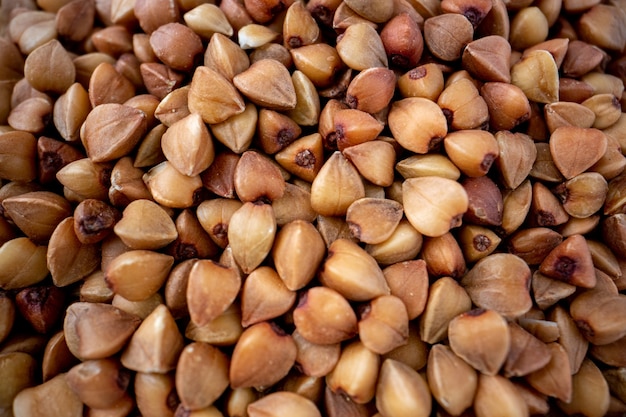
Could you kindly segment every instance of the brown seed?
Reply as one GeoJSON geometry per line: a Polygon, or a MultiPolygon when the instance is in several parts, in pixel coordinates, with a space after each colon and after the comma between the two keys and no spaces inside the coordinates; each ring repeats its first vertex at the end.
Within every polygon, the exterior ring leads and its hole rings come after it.
{"type": "Polygon", "coordinates": [[[232,81],[233,77],[248,68],[250,64],[250,60],[245,51],[240,48],[238,44],[225,35],[218,33],[214,33],[211,37],[204,56],[204,65],[216,71],[222,75],[228,80],[232,81]]]}
{"type": "Polygon", "coordinates": [[[194,263],[189,273],[187,288],[186,292],[187,296],[187,303],[191,319],[197,326],[204,326],[226,311],[226,310],[234,301],[241,287],[241,279],[237,271],[232,268],[227,267],[207,259],[202,259],[194,263]]]}
{"type": "Polygon", "coordinates": [[[323,43],[316,43],[314,44],[301,46],[290,50],[291,57],[296,68],[309,78],[315,86],[321,88],[330,87],[334,82],[338,72],[344,67],[344,65],[336,49],[330,45],[323,43]]]}
{"type": "Polygon", "coordinates": [[[111,304],[129,313],[136,315],[142,319],[142,320],[149,316],[152,311],[161,304],[163,304],[163,297],[158,292],[143,300],[137,301],[131,301],[117,294],[115,294],[111,302],[111,304]]]}
{"type": "Polygon", "coordinates": [[[39,162],[39,173],[38,178],[40,182],[44,184],[53,182],[56,178],[58,171],[68,164],[85,157],[83,153],[67,143],[44,136],[41,136],[37,141],[37,155],[39,162]]]}
{"type": "MultiPolygon", "coordinates": [[[[441,107],[450,127],[458,130],[478,128],[486,124],[489,118],[488,108],[486,102],[480,95],[478,89],[472,79],[461,79],[447,84],[437,99],[437,104],[441,107]]],[[[497,139],[500,132],[496,132],[497,139]]]]}
{"type": "Polygon", "coordinates": [[[383,273],[393,295],[401,299],[404,303],[407,310],[408,316],[411,320],[419,316],[425,309],[428,291],[428,275],[426,267],[426,262],[423,260],[413,260],[393,264],[384,269],[383,273]]]}
{"type": "Polygon", "coordinates": [[[369,181],[376,185],[383,186],[389,186],[393,181],[393,173],[396,154],[392,144],[381,140],[375,140],[363,143],[343,149],[343,154],[349,161],[353,163],[361,175],[369,181]],[[376,159],[376,163],[372,162],[376,159]]]}
{"type": "Polygon", "coordinates": [[[164,295],[165,303],[175,319],[187,316],[189,314],[188,310],[186,294],[190,269],[197,259],[186,259],[174,266],[170,272],[164,287],[164,295]]]}
{"type": "Polygon", "coordinates": [[[152,168],[142,176],[143,181],[148,188],[155,202],[163,206],[171,208],[188,208],[198,203],[202,196],[203,190],[202,181],[199,175],[191,177],[182,174],[171,164],[167,160],[152,168]]]}
{"type": "Polygon", "coordinates": [[[619,279],[622,275],[622,273],[618,259],[612,251],[604,244],[595,240],[586,240],[591,254],[594,266],[596,268],[596,274],[599,271],[611,277],[611,280],[619,279]]]}
{"type": "Polygon", "coordinates": [[[137,372],[166,373],[176,368],[176,363],[183,348],[183,339],[173,318],[165,305],[160,305],[141,323],[130,339],[120,358],[124,367],[137,372]]]}
{"type": "Polygon", "coordinates": [[[19,229],[31,239],[36,242],[44,242],[49,240],[57,226],[60,222],[71,214],[71,210],[69,202],[64,198],[50,191],[34,191],[7,198],[2,201],[2,205],[5,215],[9,216],[19,229]]]}
{"type": "Polygon", "coordinates": [[[14,131],[5,133],[0,136],[0,178],[16,181],[33,181],[37,176],[35,155],[38,142],[32,134],[27,132],[14,131]]]}
{"type": "Polygon", "coordinates": [[[555,188],[555,192],[560,198],[563,203],[563,208],[571,217],[582,218],[589,217],[595,213],[604,205],[608,190],[608,185],[603,176],[597,173],[587,172],[578,175],[559,185],[555,188]]]}
{"type": "Polygon", "coordinates": [[[426,236],[435,237],[445,234],[452,228],[459,227],[462,217],[468,209],[468,196],[461,184],[446,178],[427,176],[423,177],[406,179],[402,185],[405,215],[418,232],[426,236]],[[435,191],[439,196],[436,203],[430,199],[435,191]]]}
{"type": "Polygon", "coordinates": [[[626,214],[619,213],[621,214],[615,214],[603,220],[602,225],[602,234],[603,240],[616,255],[622,257],[626,254],[626,247],[624,237],[625,232],[626,234],[626,214]]]}
{"type": "Polygon", "coordinates": [[[461,183],[468,196],[468,211],[463,215],[463,220],[469,223],[486,226],[498,226],[502,225],[503,207],[502,195],[496,184],[488,176],[481,176],[479,177],[469,177],[465,179],[461,183]]]}
{"type": "Polygon", "coordinates": [[[545,226],[549,227],[563,224],[567,222],[569,218],[569,216],[556,196],[541,182],[535,182],[532,186],[532,200],[529,213],[532,226],[545,226]]]}
{"type": "Polygon", "coordinates": [[[74,231],[78,239],[84,244],[89,244],[98,242],[104,239],[113,231],[113,227],[117,221],[122,217],[118,210],[99,200],[91,199],[86,199],[77,206],[74,212],[74,231]]]}
{"type": "Polygon", "coordinates": [[[562,410],[571,415],[575,413],[581,413],[593,417],[606,415],[609,407],[610,397],[609,386],[605,378],[600,370],[590,359],[586,359],[583,363],[578,373],[572,376],[572,397],[571,401],[558,401],[558,405],[562,410]]]}
{"type": "Polygon", "coordinates": [[[320,281],[325,285],[337,291],[349,300],[360,301],[369,300],[381,295],[389,295],[389,288],[384,278],[382,271],[375,261],[367,252],[351,241],[344,239],[337,239],[328,247],[328,255],[324,262],[320,275],[320,281]]]}
{"type": "Polygon", "coordinates": [[[326,248],[320,234],[311,223],[301,220],[295,220],[283,226],[276,236],[272,252],[272,256],[276,271],[288,289],[294,291],[302,288],[312,280],[324,257],[326,248]]]}
{"type": "Polygon", "coordinates": [[[504,363],[510,350],[511,340],[510,332],[505,318],[494,310],[475,309],[459,315],[450,321],[448,335],[452,351],[477,370],[487,375],[496,375],[504,363]]]}
{"type": "Polygon", "coordinates": [[[123,104],[135,95],[135,88],[131,81],[122,74],[118,72],[114,66],[106,62],[102,62],[94,70],[90,78],[88,92],[90,102],[92,107],[107,103],[112,103],[123,104]]]}
{"type": "Polygon", "coordinates": [[[408,337],[408,328],[409,320],[407,310],[402,300],[396,296],[390,295],[385,295],[373,299],[367,306],[363,307],[358,325],[358,331],[360,340],[367,348],[376,353],[381,354],[387,353],[394,349],[407,343],[408,337]]]}
{"type": "Polygon", "coordinates": [[[463,67],[474,76],[480,80],[507,83],[511,81],[509,67],[511,48],[509,43],[499,36],[492,35],[470,42],[465,48],[462,55],[463,67]]]}
{"type": "Polygon", "coordinates": [[[559,97],[562,102],[571,102],[580,103],[593,95],[594,92],[592,86],[585,82],[571,78],[564,77],[560,77],[559,82],[559,97]]]}
{"type": "Polygon", "coordinates": [[[283,391],[277,391],[250,403],[247,408],[247,414],[251,417],[271,417],[283,415],[296,415],[304,417],[320,417],[321,415],[315,404],[310,400],[300,395],[291,392],[283,391]]]}
{"type": "Polygon", "coordinates": [[[610,93],[597,93],[580,104],[590,109],[596,115],[592,126],[593,128],[602,129],[610,127],[620,119],[621,115],[621,105],[617,97],[610,93]]]}
{"type": "Polygon", "coordinates": [[[346,215],[346,220],[351,231],[354,237],[365,243],[372,244],[380,243],[389,238],[399,223],[402,217],[402,205],[390,199],[366,198],[354,201],[348,208],[346,215]]]}
{"type": "Polygon", "coordinates": [[[424,154],[438,145],[447,134],[447,121],[440,107],[432,101],[425,98],[417,97],[410,97],[393,103],[389,112],[388,121],[389,127],[394,137],[402,147],[417,153],[424,154]]]}
{"type": "Polygon", "coordinates": [[[407,343],[392,350],[381,357],[384,359],[393,359],[405,364],[416,370],[421,370],[426,367],[429,347],[421,338],[419,332],[419,327],[417,322],[410,322],[407,343]]]}
{"type": "Polygon", "coordinates": [[[437,237],[430,237],[425,239],[423,244],[421,253],[423,259],[426,263],[429,274],[434,277],[447,276],[458,279],[464,275],[466,271],[466,264],[460,247],[454,236],[449,232],[437,237]]]}
{"type": "Polygon", "coordinates": [[[420,374],[406,365],[392,359],[386,359],[382,364],[378,381],[376,385],[376,408],[386,415],[410,415],[418,417],[424,417],[429,416],[432,410],[432,400],[427,383],[420,374]]]}
{"type": "Polygon", "coordinates": [[[122,253],[111,261],[106,271],[105,279],[107,283],[114,292],[131,301],[141,301],[146,299],[155,294],[161,287],[165,281],[174,262],[174,258],[171,256],[147,250],[133,250],[122,253]]]}
{"type": "Polygon", "coordinates": [[[0,322],[0,341],[4,341],[10,334],[12,329],[15,322],[16,312],[16,306],[12,298],[9,298],[5,292],[1,292],[0,295],[0,311],[2,314],[2,319],[0,322]]]}
{"type": "Polygon", "coordinates": [[[335,344],[351,338],[357,333],[357,319],[354,311],[346,299],[339,293],[331,288],[318,286],[311,288],[301,295],[293,314],[294,323],[299,334],[305,339],[311,343],[325,345],[335,344]]]}
{"type": "Polygon", "coordinates": [[[286,313],[293,305],[296,299],[296,293],[287,288],[275,270],[269,267],[259,267],[250,273],[242,286],[241,295],[242,325],[246,327],[259,322],[274,319],[286,313]]]}
{"type": "Polygon", "coordinates": [[[93,27],[95,14],[95,8],[93,3],[76,1],[70,1],[57,11],[55,21],[57,31],[60,36],[71,41],[82,41],[88,36],[93,27]]]}
{"type": "Polygon", "coordinates": [[[61,318],[65,303],[65,294],[55,286],[47,285],[24,288],[15,295],[15,304],[22,317],[26,320],[35,331],[42,334],[48,333],[56,327],[61,318]]]}
{"type": "Polygon", "coordinates": [[[195,69],[188,95],[188,105],[191,112],[200,114],[205,123],[213,124],[222,122],[230,117],[243,112],[245,108],[245,104],[241,96],[233,84],[226,78],[218,72],[205,66],[200,66],[195,69]]]}
{"type": "Polygon", "coordinates": [[[151,33],[150,40],[150,44],[156,56],[167,65],[175,70],[188,71],[193,67],[195,56],[202,52],[202,43],[200,37],[190,28],[179,23],[166,23],[151,33]]]}
{"type": "Polygon", "coordinates": [[[366,23],[357,23],[348,27],[339,41],[336,46],[337,52],[345,64],[354,70],[361,71],[371,67],[388,67],[388,59],[380,36],[370,24],[366,23]]]}
{"type": "Polygon", "coordinates": [[[592,110],[578,103],[563,101],[556,102],[547,104],[544,108],[544,113],[547,126],[551,133],[559,127],[564,126],[575,126],[583,128],[588,128],[592,127],[596,116],[595,115],[592,110]]]}
{"type": "Polygon", "coordinates": [[[556,322],[544,320],[541,318],[521,318],[517,321],[523,328],[545,343],[551,343],[557,341],[559,337],[559,329],[556,322]]]}
{"type": "Polygon", "coordinates": [[[460,59],[464,49],[473,39],[475,24],[464,15],[455,13],[445,13],[440,15],[428,18],[424,23],[424,39],[427,46],[431,53],[436,57],[445,61],[454,61],[460,59]]]}
{"type": "Polygon", "coordinates": [[[532,286],[533,296],[538,306],[542,309],[546,309],[560,300],[568,297],[576,291],[576,287],[570,284],[557,280],[555,280],[544,275],[538,271],[534,271],[532,279],[532,286]]]}
{"type": "Polygon", "coordinates": [[[268,322],[261,322],[246,329],[239,338],[232,354],[229,375],[231,388],[252,387],[265,387],[273,385],[284,377],[295,363],[297,348],[293,338],[276,325],[268,322]]]}
{"type": "Polygon", "coordinates": [[[347,396],[340,392],[333,392],[327,385],[324,390],[324,409],[329,417],[335,417],[347,415],[357,417],[363,417],[369,414],[367,405],[354,402],[347,396]]]}
{"type": "Polygon", "coordinates": [[[465,289],[461,286],[453,279],[449,277],[442,277],[437,280],[430,286],[428,300],[424,311],[420,321],[420,335],[425,342],[433,344],[446,338],[450,321],[459,315],[470,310],[472,306],[471,300],[465,289]]]}
{"type": "Polygon", "coordinates": [[[508,243],[508,248],[509,252],[520,257],[530,265],[535,265],[540,264],[549,253],[562,242],[563,238],[559,233],[549,228],[537,227],[539,228],[531,228],[520,230],[511,236],[508,243]]]}
{"type": "Polygon", "coordinates": [[[87,198],[92,198],[102,200],[107,198],[109,189],[111,185],[111,177],[112,165],[105,163],[94,163],[88,158],[82,158],[69,163],[58,171],[56,176],[58,181],[64,186],[64,191],[74,195],[76,200],[81,200],[87,198]]]}
{"type": "Polygon", "coordinates": [[[572,375],[578,372],[582,363],[585,358],[588,351],[589,343],[584,337],[578,328],[576,323],[566,309],[558,305],[548,314],[549,319],[557,324],[559,335],[558,342],[567,353],[569,359],[570,371],[572,375]]]}
{"type": "Polygon", "coordinates": [[[228,227],[232,214],[241,207],[242,203],[236,200],[222,199],[215,199],[202,202],[198,207],[196,212],[199,222],[215,243],[220,247],[225,248],[228,244],[228,227]]]}
{"type": "Polygon", "coordinates": [[[428,356],[427,375],[428,383],[433,396],[443,409],[452,415],[459,415],[472,405],[476,390],[478,378],[475,370],[453,352],[448,346],[441,344],[435,344],[431,349],[428,356]]]}
{"type": "Polygon", "coordinates": [[[550,151],[556,165],[565,178],[570,179],[583,172],[599,160],[606,151],[607,145],[607,141],[605,135],[596,129],[588,128],[566,127],[557,128],[552,134],[550,140],[550,151]],[[578,151],[584,149],[584,152],[578,151]]]}
{"type": "Polygon", "coordinates": [[[175,378],[177,394],[180,398],[182,406],[192,410],[198,410],[209,406],[228,388],[228,357],[218,349],[208,344],[195,342],[187,345],[181,352],[177,365],[175,378]]]}
{"type": "Polygon", "coordinates": [[[479,374],[475,400],[474,405],[474,411],[478,417],[496,416],[498,412],[504,412],[511,416],[517,416],[521,417],[529,415],[527,406],[523,398],[513,383],[508,379],[499,375],[491,375],[479,374]]]}
{"type": "Polygon", "coordinates": [[[247,103],[243,112],[232,116],[222,122],[211,125],[211,131],[217,140],[228,147],[232,151],[239,154],[245,151],[249,148],[253,141],[258,118],[257,108],[251,103],[247,103]]]}
{"type": "Polygon", "coordinates": [[[265,258],[269,253],[272,247],[276,231],[276,219],[271,205],[262,203],[245,202],[244,205],[232,214],[227,234],[229,243],[233,251],[233,255],[239,265],[245,273],[249,273],[262,263],[265,258]]]}
{"type": "Polygon", "coordinates": [[[570,306],[570,314],[584,337],[592,343],[596,345],[601,345],[611,343],[626,335],[626,323],[623,319],[623,312],[626,308],[626,298],[622,295],[600,290],[592,290],[581,293],[573,300],[570,306]]]}
{"type": "Polygon", "coordinates": [[[119,158],[126,155],[135,147],[147,130],[147,122],[145,112],[131,107],[114,103],[98,105],[88,115],[83,126],[83,132],[81,136],[89,158],[94,162],[104,162],[119,158]]]}
{"type": "Polygon", "coordinates": [[[427,63],[414,68],[400,76],[397,81],[398,88],[403,97],[419,97],[426,98],[432,101],[436,101],[444,87],[444,78],[442,70],[435,63],[427,63]]]}
{"type": "Polygon", "coordinates": [[[216,154],[214,162],[211,165],[201,176],[204,185],[207,189],[220,197],[228,198],[232,198],[235,196],[234,185],[234,171],[240,156],[233,153],[226,152],[216,154]]]}
{"type": "Polygon", "coordinates": [[[119,352],[129,339],[139,325],[141,320],[136,316],[126,313],[115,307],[107,304],[78,302],[69,305],[64,321],[64,331],[67,345],[71,353],[81,360],[96,359],[102,359],[119,352]]]}
{"type": "Polygon", "coordinates": [[[30,85],[36,89],[43,92],[51,92],[61,94],[65,92],[75,81],[76,71],[70,56],[61,43],[57,40],[53,39],[39,46],[29,53],[24,65],[24,74],[30,85]]]}
{"type": "Polygon", "coordinates": [[[35,385],[35,374],[36,362],[33,357],[26,353],[20,352],[13,352],[0,355],[0,361],[2,368],[2,377],[10,383],[6,383],[0,391],[0,406],[4,409],[11,410],[12,405],[15,398],[21,391],[35,385]]]}
{"type": "Polygon", "coordinates": [[[68,371],[73,366],[79,363],[78,359],[69,350],[65,341],[65,335],[62,330],[53,335],[48,342],[44,351],[41,367],[42,367],[42,376],[43,382],[45,382],[64,372],[68,371]]]}
{"type": "Polygon", "coordinates": [[[138,372],[135,376],[134,389],[138,411],[145,415],[173,415],[174,412],[179,402],[175,387],[175,378],[173,373],[163,374],[138,372]]]}
{"type": "Polygon", "coordinates": [[[95,302],[106,303],[111,302],[114,297],[113,291],[109,288],[104,279],[104,272],[98,269],[85,277],[80,288],[80,301],[85,302],[95,302]]]}
{"type": "Polygon", "coordinates": [[[283,26],[284,45],[288,48],[297,48],[301,46],[313,44],[317,42],[320,36],[320,28],[310,12],[303,3],[295,2],[287,9],[283,26]]]}
{"type": "Polygon", "coordinates": [[[605,52],[595,46],[580,40],[571,40],[568,46],[568,50],[563,62],[562,67],[565,76],[573,78],[579,77],[587,73],[599,65],[604,58],[605,52]]]}
{"type": "Polygon", "coordinates": [[[358,172],[350,162],[339,152],[335,152],[326,161],[313,181],[311,189],[311,204],[314,210],[319,214],[328,216],[341,215],[345,215],[348,208],[353,202],[365,196],[363,184],[358,172]],[[342,193],[336,193],[336,189],[343,189],[342,193]]]}
{"type": "Polygon", "coordinates": [[[16,16],[12,19],[8,27],[8,32],[11,38],[19,48],[23,54],[29,54],[38,47],[43,45],[49,41],[55,38],[56,29],[55,28],[54,13],[36,10],[31,10],[16,16]]]}
{"type": "Polygon", "coordinates": [[[568,237],[574,234],[585,234],[596,228],[600,222],[600,215],[596,214],[583,219],[570,218],[565,224],[560,227],[560,232],[564,237],[568,237]]]}
{"type": "Polygon", "coordinates": [[[503,367],[504,375],[509,378],[516,376],[523,376],[538,370],[546,366],[551,359],[550,351],[546,344],[525,330],[517,324],[512,322],[509,326],[511,337],[511,346],[507,358],[503,367]]]}
{"type": "Polygon", "coordinates": [[[123,398],[129,385],[131,376],[129,371],[123,368],[117,360],[108,358],[106,359],[92,360],[83,362],[71,368],[65,376],[66,382],[71,390],[77,395],[80,400],[88,406],[93,408],[104,409],[109,408],[119,401],[123,398]]]}
{"type": "Polygon", "coordinates": [[[326,384],[335,393],[340,392],[347,396],[356,403],[361,404],[365,404],[372,400],[375,395],[377,375],[380,367],[380,356],[367,349],[360,341],[355,341],[343,348],[340,358],[332,372],[326,376],[326,384]]]}
{"type": "Polygon", "coordinates": [[[136,200],[152,200],[152,196],[143,180],[144,175],[144,171],[137,167],[133,166],[133,160],[129,157],[123,157],[117,161],[110,173],[110,187],[108,191],[108,197],[112,204],[118,206],[127,206],[132,202],[136,200]]]}
{"type": "Polygon", "coordinates": [[[297,139],[302,134],[302,129],[294,120],[283,114],[269,109],[260,109],[258,116],[258,131],[260,146],[267,154],[274,154],[282,150],[297,139]]]}
{"type": "Polygon", "coordinates": [[[528,99],[522,90],[517,86],[503,82],[486,82],[480,89],[481,95],[485,101],[489,110],[489,123],[492,129],[497,130],[511,130],[515,127],[528,120],[531,115],[531,108],[528,99]]]}
{"type": "Polygon", "coordinates": [[[585,288],[594,288],[596,281],[595,273],[593,269],[593,264],[590,252],[583,235],[572,235],[557,246],[548,254],[539,267],[540,272],[549,277],[574,285],[585,288]]]}
{"type": "Polygon", "coordinates": [[[235,168],[234,175],[234,185],[237,195],[242,202],[271,201],[281,198],[284,194],[285,182],[277,166],[268,159],[257,152],[251,151],[246,151],[241,156],[235,168]],[[256,177],[259,181],[252,181],[256,177]]]}
{"type": "Polygon", "coordinates": [[[208,343],[214,346],[233,346],[238,340],[244,330],[241,324],[241,314],[239,306],[236,302],[226,309],[226,311],[204,326],[198,326],[191,320],[185,330],[185,337],[198,342],[208,343]]]}
{"type": "Polygon", "coordinates": [[[206,231],[202,227],[195,214],[190,209],[185,209],[180,213],[176,219],[176,227],[178,234],[178,238],[167,247],[166,253],[174,257],[176,261],[197,258],[208,258],[213,257],[218,253],[218,248],[206,231]]]}
{"type": "Polygon", "coordinates": [[[317,132],[313,134],[301,137],[276,154],[275,159],[283,169],[311,183],[316,178],[324,163],[322,137],[317,132]]]}
{"type": "Polygon", "coordinates": [[[364,70],[354,77],[350,83],[346,92],[346,102],[351,108],[356,109],[372,114],[376,113],[386,108],[392,98],[396,82],[395,74],[387,68],[376,67],[364,70]]]}
{"type": "Polygon", "coordinates": [[[502,239],[492,230],[485,227],[473,225],[465,225],[460,228],[458,238],[458,243],[461,248],[465,260],[469,263],[475,262],[485,257],[494,252],[499,245],[502,239]]]}
{"type": "MultiPolygon", "coordinates": [[[[536,102],[547,103],[558,102],[559,82],[558,67],[553,57],[548,51],[542,50],[538,50],[526,53],[523,58],[511,67],[511,82],[523,90],[529,100],[536,102]]],[[[538,8],[532,8],[539,13],[541,13],[538,8]]]]}
{"type": "Polygon", "coordinates": [[[463,278],[461,283],[475,304],[482,308],[495,310],[507,318],[519,317],[528,311],[532,305],[532,301],[530,297],[530,270],[527,264],[519,257],[509,254],[493,254],[480,260],[463,278]]]}
{"type": "Polygon", "coordinates": [[[289,110],[296,107],[297,99],[294,86],[288,71],[282,63],[272,59],[264,59],[254,63],[246,70],[238,74],[233,78],[233,82],[237,89],[254,103],[267,108],[278,110],[289,110]]]}
{"type": "Polygon", "coordinates": [[[210,39],[214,33],[219,33],[228,36],[232,36],[234,31],[225,14],[219,7],[213,4],[200,4],[183,14],[183,18],[187,26],[193,30],[197,34],[206,39],[210,39]]]}
{"type": "MultiPolygon", "coordinates": [[[[176,98],[183,93],[188,91],[188,87],[183,90],[176,93],[175,92],[181,85],[184,77],[182,73],[178,72],[163,64],[154,62],[146,62],[140,64],[139,71],[146,89],[149,93],[160,99],[165,100],[172,93],[176,98]]],[[[159,105],[159,111],[157,114],[162,115],[160,118],[163,122],[168,124],[164,114],[163,107],[173,105],[168,101],[174,101],[170,99],[159,105]]],[[[174,113],[173,117],[177,117],[179,115],[174,113]]],[[[186,93],[184,102],[186,105],[186,93]]]]}
{"type": "Polygon", "coordinates": [[[618,7],[608,4],[596,4],[582,15],[579,23],[581,36],[582,39],[600,48],[621,51],[626,43],[626,33],[622,27],[623,19],[623,14],[618,7]],[[606,33],[601,34],[597,33],[601,26],[606,33]]]}
{"type": "Polygon", "coordinates": [[[163,247],[175,240],[178,235],[174,222],[163,208],[151,201],[142,199],[131,202],[124,210],[122,217],[114,226],[115,233],[123,240],[125,244],[134,249],[158,249],[163,247]]]}
{"type": "Polygon", "coordinates": [[[161,141],[161,145],[163,153],[173,166],[183,174],[190,176],[198,175],[209,167],[213,161],[215,155],[214,146],[209,132],[200,115],[196,114],[191,114],[171,125],[163,135],[161,141]]]}
{"type": "Polygon", "coordinates": [[[322,377],[327,375],[335,366],[339,358],[341,351],[341,347],[339,343],[331,344],[319,344],[313,343],[304,338],[296,329],[292,334],[293,339],[297,347],[297,351],[296,362],[304,374],[313,377],[322,377]]]}
{"type": "Polygon", "coordinates": [[[13,414],[18,417],[45,415],[52,417],[62,416],[73,417],[78,417],[82,415],[83,409],[83,405],[81,401],[70,388],[66,381],[66,374],[61,374],[40,385],[22,390],[15,398],[13,402],[13,414]]]}
{"type": "Polygon", "coordinates": [[[415,9],[411,8],[406,12],[402,12],[397,14],[388,21],[380,32],[380,37],[391,64],[404,69],[408,69],[416,67],[423,53],[424,45],[423,36],[417,21],[407,12],[415,9]]]}
{"type": "Polygon", "coordinates": [[[452,163],[448,157],[438,154],[429,153],[422,155],[413,155],[396,163],[395,168],[405,179],[419,177],[431,176],[447,178],[453,180],[458,180],[461,174],[458,168],[452,163]]]}

